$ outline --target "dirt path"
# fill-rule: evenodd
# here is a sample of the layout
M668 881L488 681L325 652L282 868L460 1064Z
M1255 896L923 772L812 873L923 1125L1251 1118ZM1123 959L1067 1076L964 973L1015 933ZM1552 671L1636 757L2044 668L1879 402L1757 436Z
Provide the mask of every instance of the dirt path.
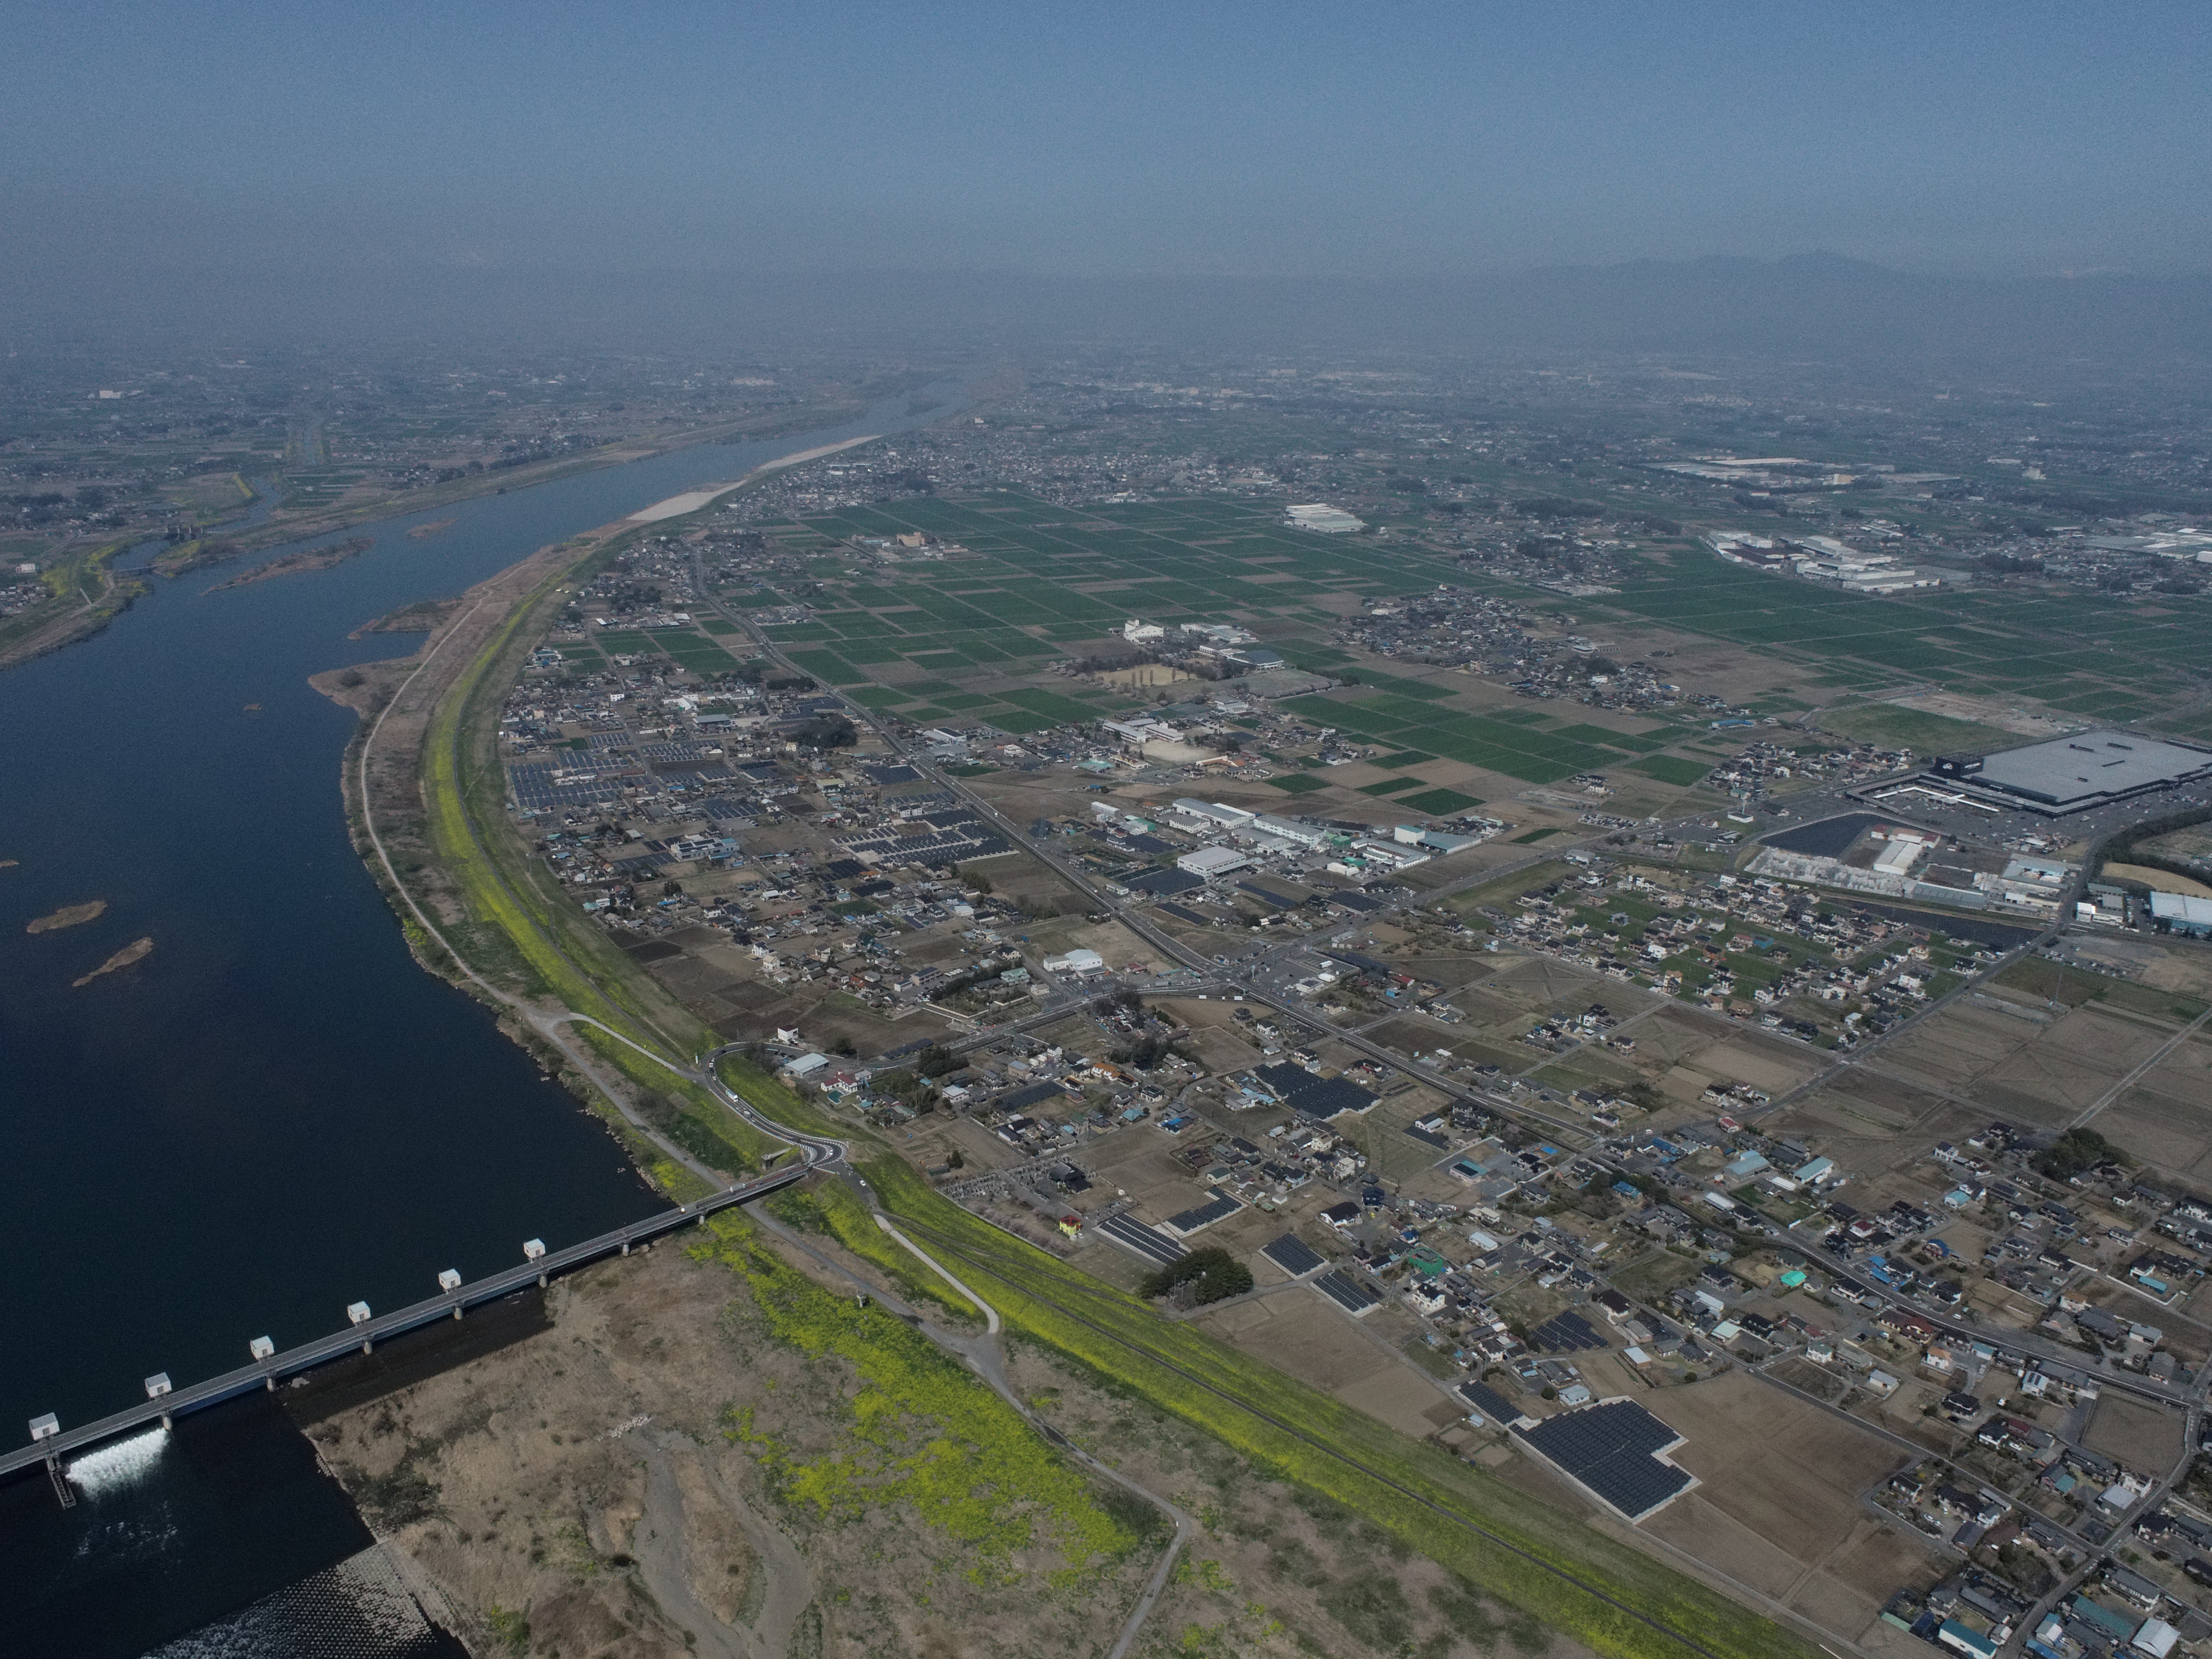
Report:
M1172 1522L1174 1533L1106 1659L1127 1659L1152 1610L1167 1587L1175 1565L1196 1534L1195 1523L1179 1507L1097 1458L1047 1423L1008 1379L1000 1339L1002 1322L995 1309L878 1212L877 1225L983 1312L988 1323L983 1334L964 1334L942 1328L878 1285L865 1286L887 1308L915 1323L933 1343L960 1358L1036 1431L1063 1454L1101 1478L1155 1506ZM851 1271L830 1260L756 1206L746 1206L757 1223L822 1265L851 1279Z
M672 1437L640 1429L626 1436L623 1443L640 1455L647 1469L643 1507L635 1530L632 1551L647 1589L661 1612L684 1630L689 1645L705 1659L754 1659L756 1649L742 1630L726 1622L699 1601L692 1588L693 1566L686 1540L689 1532L684 1496L666 1442Z
M779 1659L789 1651L793 1634L801 1616L813 1598L812 1579L805 1559L792 1539L733 1490L717 1463L710 1462L705 1466L709 1480L739 1525L754 1552L758 1571L767 1575L767 1591L750 1626L759 1653Z

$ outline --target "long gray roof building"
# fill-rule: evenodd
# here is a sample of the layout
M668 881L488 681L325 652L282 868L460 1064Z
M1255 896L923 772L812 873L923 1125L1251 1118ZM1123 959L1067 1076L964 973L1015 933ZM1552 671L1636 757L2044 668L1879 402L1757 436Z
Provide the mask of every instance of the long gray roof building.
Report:
M1932 775L1942 782L2010 807L2055 817L2087 810L2126 798L2212 775L2212 752L2192 745L2112 729L2100 729L1984 756L1951 756L1937 760Z

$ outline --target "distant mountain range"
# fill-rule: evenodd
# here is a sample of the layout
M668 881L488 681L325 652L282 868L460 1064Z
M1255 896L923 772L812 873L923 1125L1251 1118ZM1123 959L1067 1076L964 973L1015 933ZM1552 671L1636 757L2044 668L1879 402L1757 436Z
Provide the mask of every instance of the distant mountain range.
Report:
M1024 347L1071 341L1236 350L1393 349L1454 354L1648 352L1898 362L1991 369L2011 364L2114 368L2186 368L2212 358L2212 276L1979 278L1912 274L1840 257L1810 255L1769 261L1734 258L1540 269L1511 274L1427 279L1191 276L1072 278L997 273L871 271L790 275L577 272L447 267L305 273L173 271L103 278L0 270L0 331L18 341L62 337L83 341L437 338L452 342L586 343L653 348L842 342L860 347Z

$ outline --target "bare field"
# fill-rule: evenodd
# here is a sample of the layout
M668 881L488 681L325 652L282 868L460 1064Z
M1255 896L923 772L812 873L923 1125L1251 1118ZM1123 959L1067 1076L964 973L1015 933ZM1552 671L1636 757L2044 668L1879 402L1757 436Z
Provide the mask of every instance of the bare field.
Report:
M1884 1061L1893 1068L1915 1073L1942 1087L1960 1090L1990 1073L2034 1039L2042 1028L1963 999L1883 1047Z
M1643 1403L1689 1440L1673 1455L1700 1479L1705 1500L1810 1570L1818 1570L1833 1552L1851 1539L1863 1514L1859 1495L1890 1474L1904 1458L1896 1448L1739 1370L1692 1387L1663 1390L1646 1396Z
M2145 1082L2130 1089L2095 1119L2094 1127L2133 1157L2200 1182L2212 1180L2212 1080L2166 1078L2167 1066L2160 1066ZM2164 1091L2157 1082L2179 1082L2190 1088L2193 1098Z
M1638 1394L1639 1401L1688 1437L1671 1455L1702 1483L1636 1528L1612 1528L1668 1546L1757 1605L1762 1597L1846 1641L1879 1648L1877 1614L1890 1595L1901 1586L1926 1587L1941 1576L1944 1564L1932 1551L1861 1504L1860 1495L1904 1462L1905 1455L1875 1437L1739 1371L1687 1387ZM1532 1459L1516 1456L1498 1471L1520 1486L1587 1515L1594 1506Z
M2100 1398L2083 1438L2083 1443L2139 1472L2163 1474L2172 1468L2183 1451L2183 1423L2180 1414L2115 1395Z

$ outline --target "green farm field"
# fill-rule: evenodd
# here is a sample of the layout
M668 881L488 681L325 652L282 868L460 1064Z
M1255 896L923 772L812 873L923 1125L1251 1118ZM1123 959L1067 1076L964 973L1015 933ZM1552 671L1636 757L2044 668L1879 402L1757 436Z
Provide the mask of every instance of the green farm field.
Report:
M963 714L1018 734L1120 712L1132 702L1073 695L1037 675L1048 661L1109 640L1126 620L1230 622L1251 628L1293 665L1348 677L1341 690L1288 702L1292 713L1394 750L1385 767L1446 759L1529 785L1553 785L1580 774L1628 771L1674 789L1695 787L1723 748L1685 752L1704 722L1621 719L1498 701L1498 688L1468 676L1425 673L1417 665L1373 666L1332 641L1346 602L1455 586L1547 602L1540 593L1486 578L1412 542L1316 537L1284 528L1268 507L1204 498L1079 508L1007 492L857 507L764 528L792 546L923 531L961 544L966 555L842 581L827 562L814 617L772 633L805 670L880 707L934 720ZM1618 593L1577 601L1583 624L1699 635L1803 669L1808 697L1922 684L2015 702L2033 699L2087 719L2148 718L2186 691L2212 601L2177 597L2154 606L2096 596L1954 589L1880 599L1760 575L1686 546L1634 564ZM1866 704L1822 717L1837 735L1927 750L2005 746L1986 727ZM1793 714L1808 705L1788 697L1761 702L1757 712Z

